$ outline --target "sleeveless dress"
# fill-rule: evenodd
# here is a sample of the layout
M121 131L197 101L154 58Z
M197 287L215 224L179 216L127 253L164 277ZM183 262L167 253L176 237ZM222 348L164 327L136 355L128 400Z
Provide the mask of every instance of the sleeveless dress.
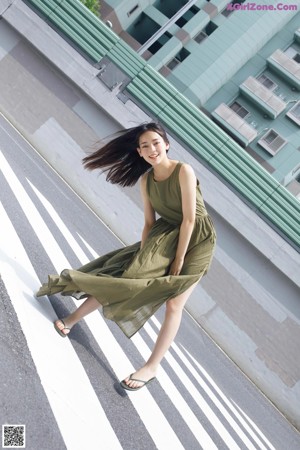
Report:
M151 229L142 249L139 242L111 252L92 261L76 270L64 269L60 275L49 275L47 283L42 285L36 296L55 294L59 292L63 295L69 295L79 299L92 294L103 307L103 315L116 323L120 327L127 337L132 337L156 311L166 301L177 296L187 290L191 285L200 280L202 276L206 274L211 263L216 240L216 236L212 221L205 208L198 180L196 190L196 218L194 227L185 257L183 267L180 275L167 275L176 252L182 216L181 191L179 181L179 173L182 163L179 162L171 174L166 180L158 182L154 180L153 169L149 171L147 178L147 192L151 203L154 209L159 216Z

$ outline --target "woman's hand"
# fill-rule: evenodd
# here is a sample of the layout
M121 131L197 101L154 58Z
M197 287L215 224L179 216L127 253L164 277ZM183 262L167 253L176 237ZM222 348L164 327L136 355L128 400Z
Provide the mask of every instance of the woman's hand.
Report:
M170 267L169 274L170 275L180 275L181 270L182 270L184 259L185 258L181 258L175 257L175 258L172 263Z

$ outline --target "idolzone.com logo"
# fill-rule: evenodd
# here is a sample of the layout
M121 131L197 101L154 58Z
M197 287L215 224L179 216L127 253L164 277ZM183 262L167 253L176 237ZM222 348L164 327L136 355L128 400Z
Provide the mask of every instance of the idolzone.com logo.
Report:
M294 4L286 4L282 3L274 4L261 4L253 2L248 2L242 4L238 3L232 4L234 3L229 3L226 8L227 10L232 11L242 10L253 11L265 10L268 11L294 11L298 9L298 5Z

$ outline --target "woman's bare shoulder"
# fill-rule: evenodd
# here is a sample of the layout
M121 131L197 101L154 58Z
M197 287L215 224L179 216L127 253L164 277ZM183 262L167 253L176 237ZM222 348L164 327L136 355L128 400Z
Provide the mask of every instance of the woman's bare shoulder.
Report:
M191 165L190 165L187 163L181 163L180 171L180 175L185 176L195 176L195 174L194 170Z

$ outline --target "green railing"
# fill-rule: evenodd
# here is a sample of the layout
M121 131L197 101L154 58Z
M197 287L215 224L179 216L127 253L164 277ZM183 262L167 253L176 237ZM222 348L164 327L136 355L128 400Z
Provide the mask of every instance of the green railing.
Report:
M110 60L131 79L126 88L127 93L154 117L159 119L171 133L187 146L189 150L197 156L239 194L256 212L264 217L276 230L293 244L299 252L300 246L300 202L281 185L252 158L235 142L163 77L149 65L110 29L93 14L78 0L22 0L34 8L51 25L56 29L88 58L92 62L98 64L104 56Z

